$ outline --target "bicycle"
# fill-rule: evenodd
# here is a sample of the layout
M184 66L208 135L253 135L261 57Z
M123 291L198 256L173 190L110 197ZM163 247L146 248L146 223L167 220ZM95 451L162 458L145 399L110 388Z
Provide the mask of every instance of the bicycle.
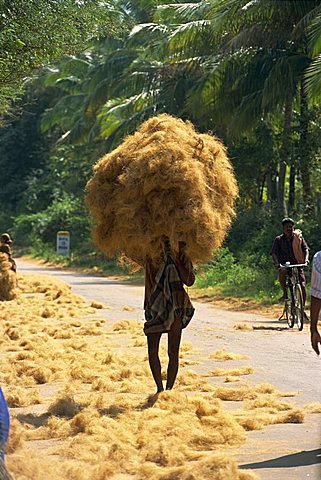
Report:
M280 319L285 315L289 328L293 328L295 321L297 324L298 330L302 332L304 321L304 307L303 300L302 289L301 285L299 281L299 275L298 268L307 266L304 264L290 264L290 262L286 262L284 265L280 265L280 268L286 269L286 296L283 313ZM289 270L293 270L290 275ZM290 292L290 297L288 295Z

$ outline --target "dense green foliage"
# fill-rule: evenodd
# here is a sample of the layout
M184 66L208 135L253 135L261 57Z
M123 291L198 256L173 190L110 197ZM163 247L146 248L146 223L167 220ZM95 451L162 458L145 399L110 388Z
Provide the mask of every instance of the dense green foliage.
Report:
M12 99L16 98L22 91L23 81L27 77L34 74L35 70L50 62L58 59L62 54L73 53L82 49L91 38L97 37L110 31L117 32L117 25L113 21L116 17L112 0L106 1L84 0L86 1L66 0L62 1L52 0L0 0L0 42L1 46L0 59L0 115L6 111Z
M83 202L83 192L94 162L103 154L120 143L125 135L134 131L143 120L159 112L166 112L190 120L202 131L210 131L222 138L228 147L240 187L238 215L227 238L225 247L215 260L204 267L205 276L199 278L199 285L224 285L223 292L255 296L275 295L275 275L268 255L273 239L281 231L280 220L287 213L296 219L313 252L320 248L321 178L321 61L321 8L319 0L212 0L189 2L176 1L170 4L154 0L99 2L30 1L24 9L20 0L0 3L3 25L1 37L5 47L0 55L3 68L0 75L0 101L5 109L22 84L20 79L30 77L24 84L24 94L15 102L11 113L0 130L0 229L11 231L17 243L43 251L54 250L56 232L61 229L70 229L74 255L99 261L90 239L90 224ZM33 37L32 24L37 32Z
M275 280L275 272L270 267L271 260L266 253L256 256L253 255L245 261L238 261L228 248L222 248L214 258L204 266L197 276L196 283L197 288L217 287L217 291L225 296L250 297L268 302L273 301L280 295Z

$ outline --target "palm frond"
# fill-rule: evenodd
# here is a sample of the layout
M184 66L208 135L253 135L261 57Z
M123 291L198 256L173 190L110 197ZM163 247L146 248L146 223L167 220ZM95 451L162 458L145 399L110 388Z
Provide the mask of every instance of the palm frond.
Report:
M193 55L194 56L204 51L204 48L211 48L211 47L208 41L208 30L212 24L206 20L195 21L189 22L179 25L172 30L168 37L168 57L172 56L174 58L182 58Z
M84 109L86 116L91 116L95 114L107 100L110 93L110 80L106 79L101 81L97 86L92 94L87 98L86 105Z
M75 95L70 95L62 97L54 106L52 109L47 109L41 117L40 126L42 132L47 131L57 125L61 126L62 130L68 130L72 127L74 115L80 109L84 102L85 97L84 94L79 94Z
M313 20L310 25L308 29L308 33L309 43L312 54L313 55L318 55L321 51L321 12L318 12L318 13Z
M285 55L276 59L272 62L270 62L268 75L266 77L262 94L262 108L266 110L273 108L280 104L283 104L287 97L293 98L296 94L297 90L297 86L299 81L310 62L310 60L305 54L298 54L296 55Z
M234 139L245 133L250 131L254 129L261 117L261 92L253 92L243 98L238 108L236 109L228 128L228 133L229 137Z
M296 24L293 29L292 36L292 41L296 41L301 38L305 33L305 32L309 31L311 27L314 23L316 19L321 12L320 10L320 6L314 6L315 2L300 2L300 8L301 12L300 19ZM313 26L312 29L313 32Z
M58 87L62 92L76 94L81 92L82 88L82 87L81 83L78 78L74 77L64 77L66 78L61 77L63 78L58 78L54 84L52 85Z
M88 84L88 93L93 93L99 84L103 81L109 81L113 79L120 74L134 61L138 54L136 49L131 49L125 47L117 49L106 57L103 62L93 69L90 80Z
M74 121L72 126L58 141L58 143L69 144L84 144L88 142L88 135L93 124L85 122L84 118L81 117Z
M222 47L225 51L234 51L239 49L252 47L253 48L271 48L275 47L278 42L279 44L279 39L275 33L275 31L271 29L265 29L258 23L254 23L247 27L243 28L240 32L230 38L230 33L223 38Z
M110 148L121 139L124 134L131 133L137 126L140 123L154 112L156 111L157 106L154 102L155 91L149 94L139 95L124 99L124 98L113 99L112 101L108 102L99 115L99 119L101 123L101 138L105 139L107 148Z
M216 32L218 37L224 34L229 33L235 34L239 32L241 26L249 24L255 19L258 21L258 11L257 6L259 2L256 0L251 2L247 0L216 0L212 2L207 14L206 18L211 20L213 30Z
M63 76L67 76L70 75L79 78L83 79L87 74L92 65L88 60L81 59L81 58L74 57L70 57L63 62L62 61L61 68L61 72Z
M164 38L164 35L167 35L169 28L166 24L151 23L147 23L145 24L140 24L135 26L130 33L128 37L128 44L131 45L131 43L134 39L135 44L141 43L139 44L143 45L147 44L153 40L158 40Z
M39 79L44 86L45 87L49 87L55 85L58 79L59 80L62 76L59 68L55 68L54 70L46 71L39 77Z
M218 95L221 83L222 74L222 70L224 70L224 66L222 62L216 61L213 58L211 62L208 61L202 64L202 69L197 80L195 80L194 84L187 93L186 100L186 109L191 112L194 117L201 119L209 111L213 109L213 106Z
M320 99L321 93L321 54L315 58L307 69L305 75L307 89L310 96L314 99Z
M154 16L155 20L159 22L174 24L181 23L188 21L197 20L204 17L209 8L210 8L211 2L202 0L191 3L183 2L159 5Z

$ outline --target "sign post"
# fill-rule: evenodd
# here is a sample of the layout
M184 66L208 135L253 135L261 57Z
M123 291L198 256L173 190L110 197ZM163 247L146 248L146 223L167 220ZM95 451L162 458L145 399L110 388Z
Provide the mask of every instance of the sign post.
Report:
M56 251L58 255L63 255L68 256L70 253L70 233L67 231L57 231L57 236Z

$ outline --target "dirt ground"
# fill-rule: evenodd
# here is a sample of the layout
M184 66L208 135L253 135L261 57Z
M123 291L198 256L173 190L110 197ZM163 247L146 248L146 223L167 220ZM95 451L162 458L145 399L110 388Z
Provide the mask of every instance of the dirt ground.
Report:
M246 303L238 304L231 299L216 301L195 295L194 302L196 312L190 326L184 331L183 342L184 352L177 381L177 392L185 392L188 398L196 393L214 394L221 399L224 410L231 413L246 430L246 441L219 445L219 452L236 461L241 471L254 473L262 480L297 480L302 479L321 480L321 409L320 360L310 348L308 325L300 332L288 329L286 323L278 320L281 312L279 307L258 310L256 305ZM114 277L97 277L44 266L18 259L18 270L23 275L48 275L61 280L72 286L73 292L97 303L96 313L88 317L88 321L100 319L103 326L101 334L102 342L99 348L112 343L114 351L124 353L136 342L135 354L138 358L146 353L145 338L138 333L133 336L131 332L119 330L119 336L111 336L110 327L117 322L135 322L139 330L143 318L142 305L143 287ZM38 386L44 400L38 405L11 407L11 416L27 424L37 421L42 425L50 403L59 389L59 382L49 381ZM142 473L137 477L128 474L92 476L93 480L106 478L125 479L161 478L171 480L193 478L175 473L172 466L165 476ZM30 438L26 442L28 448L45 456L53 444L59 445L59 434L54 440ZM128 384L128 396L136 395L142 400L155 389L147 368L145 382L137 385L138 391ZM235 480L242 477L224 474L219 477L207 476L221 480ZM193 378L190 390L184 388L186 377ZM273 386L275 395L272 402L267 385ZM92 381L82 382L81 387L85 392ZM46 478L54 480L63 477L48 473ZM87 342L94 341L87 331ZM8 464L15 457L8 454ZM256 396L261 387L264 395ZM114 397L118 392L112 392L108 398ZM30 476L16 476L19 480ZM193 288L188 291L193 299ZM264 422L255 427L259 420ZM163 337L162 346L167 340ZM38 475L33 478L44 478ZM7 351L3 357L9 356ZM204 387L205 383L211 387Z

